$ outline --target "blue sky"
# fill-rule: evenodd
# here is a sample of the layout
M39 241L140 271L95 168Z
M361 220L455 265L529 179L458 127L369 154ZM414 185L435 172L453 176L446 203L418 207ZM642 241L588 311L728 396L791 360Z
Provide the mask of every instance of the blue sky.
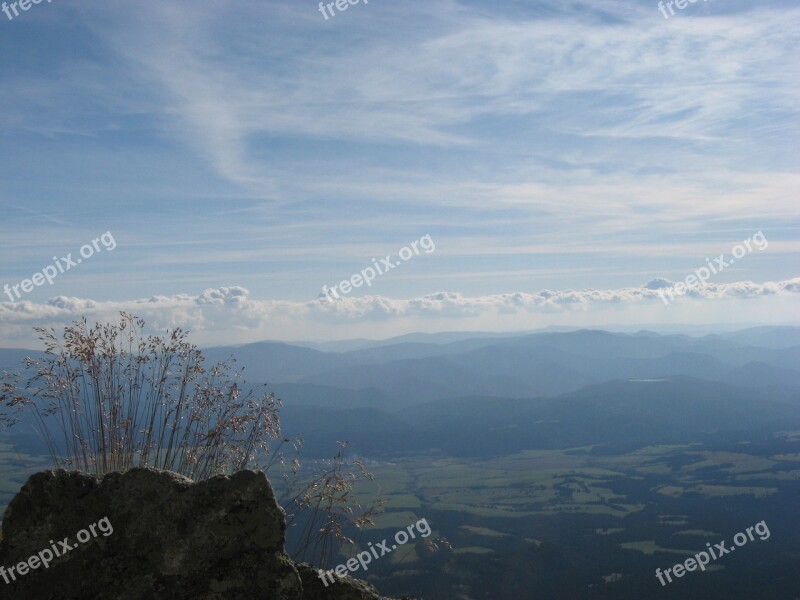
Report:
M0 284L16 284L110 230L117 244L13 301L0 295L0 346L30 346L32 325L62 323L82 315L103 319L128 308L158 327L190 327L202 343L388 336L414 330L525 329L542 326L674 323L798 323L798 268L798 133L800 8L790 2L715 0L693 3L666 20L653 2L362 1L326 21L312 0L86 2L57 0L33 6L10 21L0 12L0 153ZM656 298L654 280L678 281L761 230L769 248L754 251L669 307ZM436 242L436 252L421 254L336 302L317 298L323 285L331 286L427 234Z

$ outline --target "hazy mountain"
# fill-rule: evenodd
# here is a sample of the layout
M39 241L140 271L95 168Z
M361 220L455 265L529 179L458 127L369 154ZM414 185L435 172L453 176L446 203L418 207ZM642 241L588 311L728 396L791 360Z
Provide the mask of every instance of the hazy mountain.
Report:
M16 371L20 369L23 360L27 357L31 357L36 358L42 356L42 353L38 351L22 349L0 349L0 372L5 371Z
M511 453L529 449L564 448L602 444L638 446L652 444L688 443L702 437L725 431L749 431L800 426L800 396L796 392L748 389L721 383L683 377L667 380L639 381L613 381L591 386L554 398L509 398L474 396L438 400L414 407L413 412L398 410L391 414L389 410L337 409L297 406L285 408L285 424L303 430L309 451L315 452L330 446L337 439L349 439L356 451L367 454L386 454L409 451L440 451L448 455L479 456Z
M719 337L745 345L768 348L783 349L798 346L800 346L800 327L776 326L764 326L760 327L755 327L733 332L721 334Z
M295 381L311 373L323 372L333 369L345 367L355 363L343 355L336 353L329 353L279 342L260 342L236 347L214 347L203 350L207 360L211 363L228 360L233 355L236 359L236 368L245 368L245 376L249 381L274 383Z
M772 386L800 388L800 346L766 347L772 333L785 345L797 340L799 328L754 328L728 334L693 337L685 335L660 335L649 330L628 334L594 330L544 331L526 334L453 333L403 336L379 342L373 347L341 352L324 351L280 342L263 342L234 347L217 347L204 350L209 363L236 357L236 366L245 368L245 376L251 383L267 383L288 400L325 406L408 406L439 398L480 395L485 396L512 397L556 396L590 385L617 379L641 379L685 376L753 387ZM30 350L0 350L0 368L15 369ZM296 384L293 388L277 387L281 384ZM762 343L759 347L745 342Z
M368 359L361 351L344 354L346 358L361 364L308 375L299 380L303 383L353 389L375 388L402 399L404 404L412 404L436 398L475 395L522 397L558 395L591 384L616 379L650 378L687 376L724 382L742 382L737 370L748 364L748 385L769 385L800 386L800 373L787 366L800 364L800 347L781 350L740 346L736 343L717 338L704 341L686 336L660 336L649 334L615 334L599 331L578 331L566 333L545 333L494 342L469 350L470 339L441 347L447 354L388 361L390 351L405 354L418 348L405 346L396 350L392 346L377 350Z
M398 398L380 390L372 388L355 390L325 386L306 384L283 383L268 386L268 391L274 392L280 399L286 399L286 406L301 405L307 405L334 408L347 408L372 407L390 409L399 403Z
M354 339L350 340L319 342L292 342L292 344L329 352L345 352L364 349L371 349L404 344L447 344L467 340L490 340L517 337L523 336L533 332L507 332L503 333L489 332L449 332L425 333L417 332L380 340ZM552 329L563 330L570 330L575 328L545 328L540 331L547 331Z
M733 370L726 379L730 383L746 387L753 387L757 388L768 387L774 387L797 388L800 383L798 380L798 372L794 370L774 366L761 362L754 361Z

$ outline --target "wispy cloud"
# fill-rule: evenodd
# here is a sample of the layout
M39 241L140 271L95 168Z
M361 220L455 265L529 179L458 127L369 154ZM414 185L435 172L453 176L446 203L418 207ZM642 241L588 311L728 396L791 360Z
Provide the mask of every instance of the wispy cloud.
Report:
M787 280L796 275L799 179L794 141L798 136L800 10L782 1L697 3L695 12L665 22L652 2L499 2L487 6L465 0L411 0L399 3L374 2L325 22L313 4L291 0L158 1L144 10L128 1L110 0L101 4L60 4L30 17L30 32L6 27L1 42L21 57L2 65L0 198L31 213L5 212L0 247L7 259L0 281L17 281L90 232L112 230L122 242L112 264L99 262L78 276L59 282L58 294L104 301L146 295L172 297L185 288L221 288L235 281L251 290L249 302L308 298L324 283L426 232L438 241L437 261L386 282L380 293L393 297L427 297L438 278L476 298L516 289L634 286L653 277L674 275L760 229L768 233L770 250L735 273L736 279Z

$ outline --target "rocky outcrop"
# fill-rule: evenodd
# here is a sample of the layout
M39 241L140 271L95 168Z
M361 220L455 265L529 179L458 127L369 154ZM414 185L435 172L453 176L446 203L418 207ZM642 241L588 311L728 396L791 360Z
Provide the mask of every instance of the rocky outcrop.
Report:
M301 563L297 565L303 588L303 600L373 600L382 598L371 584L348 577L340 578L326 586L319 577L317 569L305 563Z
M101 478L76 472L51 471L34 474L7 507L2 526L3 540L0 549L0 597L46 600L381 600L381 596L368 584L345 578L326 588L310 565L295 565L284 552L285 518L263 473L243 471L197 483L174 473L148 469L135 469L123 474L114 472Z

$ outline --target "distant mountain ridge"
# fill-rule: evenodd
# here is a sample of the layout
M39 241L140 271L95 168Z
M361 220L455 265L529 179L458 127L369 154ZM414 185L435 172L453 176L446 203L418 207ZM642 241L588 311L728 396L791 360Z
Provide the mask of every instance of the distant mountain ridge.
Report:
M283 410L284 425L291 430L303 430L309 453L323 457L337 439L349 439L355 452L371 455L437 451L451 456L488 456L508 454L534 449L554 449L598 445L625 445L635 447L649 445L689 443L724 432L769 431L800 426L800 393L786 390L754 390L723 383L681 377L666 380L644 381L616 380L588 386L554 398L504 398L492 396L471 396L435 400L416 406L412 410L363 408L337 409L287 403Z
M302 434L311 456L330 456L337 440L349 439L356 451L369 455L440 450L456 455L478 455L520 451L531 448L554 448L621 443L662 443L722 432L800 425L800 344L800 328L756 328L727 334L698 337L677 334L661 335L653 332L615 333L600 330L548 331L513 336L437 338L440 343L418 341L426 336L342 352L331 352L279 342L263 342L235 347L208 348L205 353L209 363L235 357L250 384L266 383L284 402L282 417L287 434ZM31 353L23 350L4 350L0 352L0 369L10 370L17 365L5 364Z
M269 384L289 398L296 396L303 403L337 406L410 406L436 399L473 395L508 397L558 396L589 385L617 379L646 379L685 376L752 387L780 387L800 389L800 327L757 327L734 332L696 337L678 334L663 335L643 330L633 333L615 333L599 330L545 331L525 334L448 333L438 334L413 334L379 342L375 346L336 353L282 342L261 342L233 347L211 347L204 351L209 364L236 356L236 367L243 367L248 382ZM0 370L17 369L22 358L32 353L26 350L4 349L0 351Z

